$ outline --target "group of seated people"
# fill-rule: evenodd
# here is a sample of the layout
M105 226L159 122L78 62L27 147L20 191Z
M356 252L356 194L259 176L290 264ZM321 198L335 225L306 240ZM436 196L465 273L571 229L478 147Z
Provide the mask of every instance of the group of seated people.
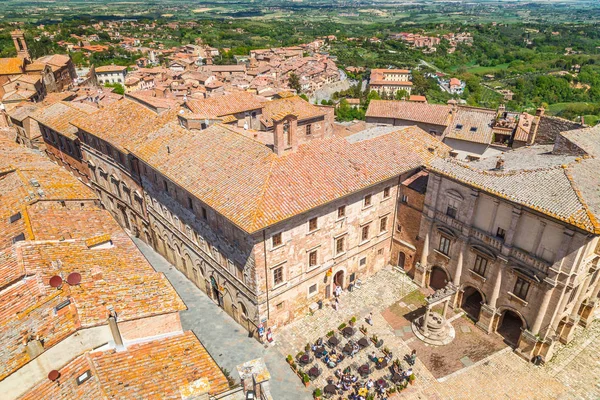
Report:
M321 359L329 368L334 368L346 358L342 355L344 354L339 353L334 349L332 349L330 353L324 355Z

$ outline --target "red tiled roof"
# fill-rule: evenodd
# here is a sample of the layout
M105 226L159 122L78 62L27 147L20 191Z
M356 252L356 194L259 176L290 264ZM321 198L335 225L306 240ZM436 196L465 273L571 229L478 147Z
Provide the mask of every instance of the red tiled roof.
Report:
M231 94L203 99L196 99L188 100L186 104L189 109L195 114L204 115L208 117L218 117L262 108L264 100L257 96L247 92L236 92Z
M449 122L451 115L450 116L451 107L446 105L427 104L412 102L389 100L374 100L370 103L365 117L389 118L440 125L446 126Z
M290 114L296 115L300 121L317 117L327 114L320 107L313 105L298 96L292 96L265 102L261 117L261 121L265 126L270 127L273 125L273 120L278 117Z
M16 58L0 58L0 75L10 75L19 74L23 73L23 60L15 57Z
M247 232L253 232L276 223L425 164L434 156L427 148L431 147L445 153L449 148L417 127L401 128L397 131L368 140L352 143L343 138L331 138L312 141L299 147L296 152L278 156L261 143L238 133L222 125L214 125L203 131L188 131L173 122L157 131L141 146L132 150L141 160L156 169Z
M182 334L139 344L129 346L126 350L118 352L113 351L95 352L78 357L59 370L60 374L59 384L46 379L18 399L23 400L71 400L88 399L92 400L117 399L139 400L156 399L165 399L180 400L182 396L181 389L200 379L207 379L209 386L209 394L215 395L229 389L228 380L192 332L187 332ZM90 378L79 385L76 379L87 371L91 374Z

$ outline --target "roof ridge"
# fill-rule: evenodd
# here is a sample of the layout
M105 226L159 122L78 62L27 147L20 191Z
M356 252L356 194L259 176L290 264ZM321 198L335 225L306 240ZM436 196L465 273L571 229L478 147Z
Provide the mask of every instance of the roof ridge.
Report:
M578 200L582 206L593 227L595 233L600 233L600 223L593 213L590 209L587 203L584 199L580 191L576 185L575 181L569 170L569 164L561 166L561 167L575 194ZM576 163L580 163L579 159ZM579 226L576 222L575 224Z

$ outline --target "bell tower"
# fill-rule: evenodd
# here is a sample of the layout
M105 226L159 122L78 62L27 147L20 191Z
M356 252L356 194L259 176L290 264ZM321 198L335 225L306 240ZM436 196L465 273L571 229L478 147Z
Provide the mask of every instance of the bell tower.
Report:
M16 30L10 33L13 40L15 47L17 51L18 57L24 60L30 61L30 56L25 39L24 32L20 30Z

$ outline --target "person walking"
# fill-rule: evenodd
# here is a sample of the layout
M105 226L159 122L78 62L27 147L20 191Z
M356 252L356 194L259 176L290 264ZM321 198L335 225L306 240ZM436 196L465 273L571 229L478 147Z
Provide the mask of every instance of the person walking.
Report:
M409 360L409 364L413 367L416 361L417 355L416 349L413 349L410 355Z

